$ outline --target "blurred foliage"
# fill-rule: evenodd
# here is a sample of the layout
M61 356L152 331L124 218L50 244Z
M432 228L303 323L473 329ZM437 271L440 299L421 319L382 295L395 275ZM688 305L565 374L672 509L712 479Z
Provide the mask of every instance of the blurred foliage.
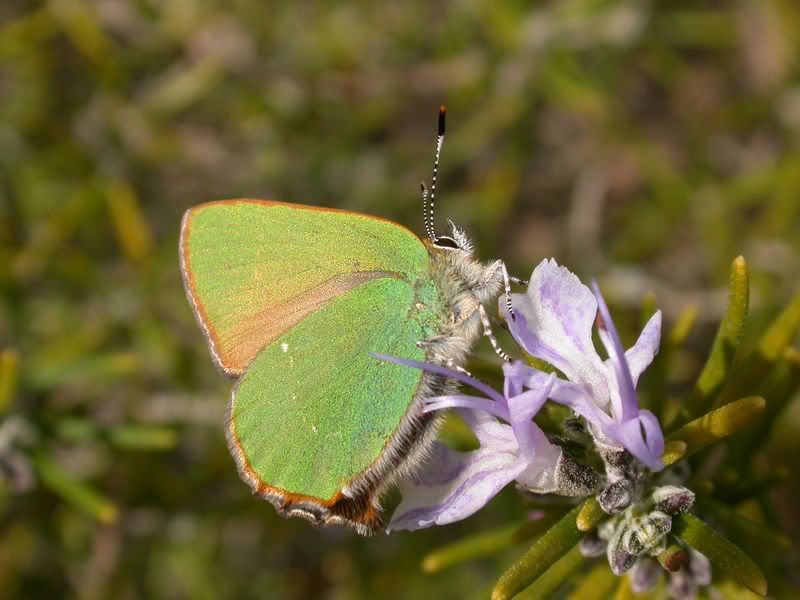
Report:
M184 297L175 255L180 215L190 205L217 198L251 196L342 207L387 216L422 231L417 182L430 175L437 106L448 103L449 133L443 157L439 224L449 216L473 234L483 257L504 256L522 277L548 255L580 273L596 275L621 313L622 337L633 335L645 291L674 326L665 399L651 390L652 403L685 393L702 367L724 307L731 258L744 254L751 274L750 318L740 354L755 351L758 333L786 304L800 279L800 46L800 5L790 0L647 1L577 0L538 2L467 0L448 2L262 2L258 0L4 0L0 6L0 411L13 426L20 450L2 448L3 470L18 474L0 488L0 597L161 598L483 598L519 548L433 575L422 573L419 560L429 549L524 515L526 508L511 489L469 521L430 531L364 540L346 531L316 531L303 521L283 521L238 480L221 431L230 383L215 371ZM790 474L771 495L789 537L798 537L800 409L787 401L769 445L759 447L758 465L787 464ZM38 483L24 491L26 473Z

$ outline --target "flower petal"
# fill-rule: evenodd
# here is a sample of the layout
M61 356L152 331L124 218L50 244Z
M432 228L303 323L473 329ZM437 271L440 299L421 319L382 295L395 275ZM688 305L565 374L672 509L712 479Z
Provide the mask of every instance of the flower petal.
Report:
M635 344L624 353L627 360L634 386L638 385L638 380L641 374L651 363L659 350L661 336L662 314L659 309L648 321Z
M555 381L555 374L551 374L546 384L539 388L522 393L507 399L511 425L519 446L521 458L527 461L532 461L536 455L542 442L549 444L546 438L537 425L533 423L532 418L541 408L547 399Z
M520 486L528 491L543 494L555 492L559 493L556 477L557 466L563 450L549 441L543 432L535 423L531 422L529 437L535 450L533 457L527 464L524 470L515 478Z
M613 423L613 419L601 409L597 405L593 398L589 393L586 386L556 378L552 383L552 387L549 393L549 398L554 401L570 408L577 414L596 426L602 428ZM526 387L530 389L540 389L548 384L550 375L526 365L521 360L505 364L504 369L507 378L514 378L520 381Z
M448 377L456 380L484 393L490 398L504 404L505 398L496 391L486 384L464 373L455 370L425 362L401 358L374 352L370 352L370 355L377 359L416 368Z
M568 377L570 381L587 385L600 405L605 405L608 400L606 372L592 342L592 328L597 311L597 301L592 293L577 277L564 267L559 267L555 260L543 260L534 271L526 294L512 294L512 304L516 314L516 319L506 319L512 334L526 352L553 365ZM501 300L501 310L507 310Z
M625 421L635 418L639 406L631 373L626 358L625 352L610 313L597 284L594 280L592 285L597 302L598 312L598 325L601 340L606 348L613 368L619 394L611 394L612 410L617 420Z
M517 443L509 426L501 423L493 416L484 411L462 410L456 411L468 427L472 430L481 446L492 447L506 449L513 452L517 450Z
M525 469L526 463L518 458L514 453L487 446L471 452L463 453L454 451L437 441L434 446L430 462L419 476L401 483L399 487L404 498L395 511L387 530L414 530L434 525L441 525L464 519L479 510L506 485ZM503 426L507 430L506 434L510 441L512 435L510 426Z
M665 467L662 458L664 447L664 438L658 419L649 411L641 409L637 417L621 423L615 423L606 427L603 431L621 445L645 465L653 471L660 471Z
M509 416L507 408L484 398L460 394L458 395L438 396L425 399L425 404L423 410L424 413L440 410L454 408L461 408L486 412L494 416L505 420L509 420Z

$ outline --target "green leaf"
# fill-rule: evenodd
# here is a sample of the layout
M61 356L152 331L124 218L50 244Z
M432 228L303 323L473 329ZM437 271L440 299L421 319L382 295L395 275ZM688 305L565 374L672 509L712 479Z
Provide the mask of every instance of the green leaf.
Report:
M540 371L547 373L554 373L558 374L558 370L547 362L526 353L525 352L524 357L527 363L532 367Z
M751 462L753 457L766 442L776 422L800 386L800 352L788 346L784 351L781 358L765 384L760 390L767 401L765 414L757 426L740 438L732 449L728 464L731 467L740 470Z
M577 544L556 562L530 586L516 597L521 600L544 600L552 597L553 593L561 587L565 582L586 560L581 554Z
M672 531L674 535L688 545L706 556L716 568L726 575L763 597L767 592L767 582L761 570L741 549L693 515L688 514L679 516L674 518Z
M67 383L72 384L80 382L96 384L100 382L115 380L123 376L135 373L141 366L141 358L133 352L121 351L112 353L72 357L65 359L47 359L36 365L26 379L28 385L36 391L44 391L56 388Z
M673 417L675 406L667 399L668 379L674 365L676 356L687 338L697 319L698 309L694 303L685 307L678 316L668 335L663 338L660 350L650 367L645 374L642 384L645 392L643 400L646 400L646 407L657 416L660 422L668 422L668 413Z
M617 583L618 579L609 568L607 561L601 559L583 579L581 579L577 586L568 597L569 600L584 600L587 598L605 598L609 596L614 587Z
M0 354L0 415L4 414L9 410L15 394L17 385L19 360L19 356L16 350L12 349L4 349Z
M435 573L457 564L486 556L492 555L512 545L515 532L519 529L519 524L513 524L490 531L467 537L442 547L427 554L423 559L421 565L423 571L427 573Z
M686 443L686 449L681 458L685 458L709 445L750 425L763 414L766 404L765 400L760 397L754 396L741 399L706 414L688 423L668 436L666 440L668 449L670 443L678 441Z
M108 432L110 442L119 448L141 450L169 450L176 446L178 439L176 431L167 427L163 427L140 425L118 425Z
M687 405L691 415L696 415L706 411L711 405L714 397L719 391L729 376L734 357L741 341L748 313L749 301L749 278L745 259L740 255L732 262L730 277L728 303L726 312L721 322L707 360L699 376Z
M715 407L723 406L751 392L761 382L777 363L784 351L794 338L800 328L800 293L798 293L782 313L776 318L759 339L756 348L737 367L735 372L723 389L716 401Z
M669 346L673 349L678 349L683 345L697 320L698 312L698 308L696 304L689 304L680 312L668 336Z
M59 421L54 429L60 438L74 442L82 442L98 439L106 440L115 447L126 450L169 450L176 446L178 439L177 431L169 427L161 426L130 424L120 424L107 429L102 429L88 419L68 417Z
M492 600L503 600L512 598L535 581L544 573L558 560L573 548L580 540L583 534L576 526L576 519L583 506L578 506L565 515L561 520L552 527L515 563L500 577L492 593ZM586 502L592 502L593 498Z
M665 442L665 447L662 459L667 466L673 464L685 456L688 447L686 443L680 440L671 440Z
M618 583L617 589L614 596L614 600L635 600L636 596L632 589L629 577L620 577Z
M512 540L514 544L537 538L562 518L566 511L565 509L555 507L543 516L535 520L529 521L518 527L512 536Z
M791 471L786 466L778 466L770 469L768 473L762 477L748 477L743 480L739 479L732 485L719 484L714 492L714 496L725 501L729 505L736 505L744 501L761 495L782 484L788 480L791 475ZM739 444L738 442L733 449L738 450Z
M759 553L776 554L784 554L792 549L791 540L785 535L764 524L745 517L727 506L707 498L699 498L698 503L704 514L708 514L712 519L714 523L719 525L735 543Z
M116 234L119 245L123 255L133 264L143 264L152 254L154 234L146 219L139 199L133 186L126 181L117 179L108 183L106 196L112 228Z
M101 494L88 485L72 477L58 464L42 454L34 456L33 463L40 482L45 487L62 498L69 503L103 523L110 524L116 520L119 512L117 506Z
M55 432L59 438L73 442L84 442L96 439L100 436L100 430L93 422L85 418L71 417L66 417L58 421L55 426Z

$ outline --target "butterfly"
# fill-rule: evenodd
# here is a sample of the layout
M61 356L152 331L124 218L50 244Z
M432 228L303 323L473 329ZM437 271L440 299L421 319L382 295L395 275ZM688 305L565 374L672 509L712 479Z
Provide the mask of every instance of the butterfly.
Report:
M436 435L438 419L422 410L423 399L455 392L455 383L447 377L378 360L372 354L391 355L461 370L475 341L486 333L501 356L484 306L497 299L504 288L509 302L510 277L502 260L484 264L475 258L469 238L453 224L451 236L435 236L433 218L436 178L444 136L445 110L441 108L429 208L427 188L422 184L426 240L390 220L350 211L255 199L234 199L205 203L187 210L180 229L180 266L187 295L217 367L235 380L226 425L227 442L241 476L256 494L270 501L282 516L300 516L318 525L341 524L367 535L383 528L379 498L395 482L415 471Z

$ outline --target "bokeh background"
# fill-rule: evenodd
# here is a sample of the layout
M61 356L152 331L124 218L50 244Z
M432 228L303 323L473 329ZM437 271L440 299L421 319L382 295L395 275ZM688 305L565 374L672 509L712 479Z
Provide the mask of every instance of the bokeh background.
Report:
M418 181L430 176L438 105L448 105L448 136L442 160L438 227L449 217L469 230L484 258L502 257L524 278L543 257L553 256L581 275L599 277L629 342L635 334L643 301L663 307L669 324L687 307L697 307L697 322L670 378L669 394L679 396L701 365L724 306L729 261L743 253L753 274L749 343L797 287L800 264L800 9L794 0L640 1L633 0L340 2L236 0L4 0L0 5L0 343L3 384L0 388L0 598L484 598L497 576L520 549L430 576L420 571L420 556L448 540L519 518L527 509L510 489L474 519L436 530L363 539L347 531L318 531L303 521L281 519L241 483L225 446L222 425L230 383L214 369L183 294L176 251L182 211L202 201L242 195L353 209L391 218L422 232ZM800 412L792 406L765 452L765 464L786 464L795 474L773 497L795 538ZM482 345L476 360L493 360Z

